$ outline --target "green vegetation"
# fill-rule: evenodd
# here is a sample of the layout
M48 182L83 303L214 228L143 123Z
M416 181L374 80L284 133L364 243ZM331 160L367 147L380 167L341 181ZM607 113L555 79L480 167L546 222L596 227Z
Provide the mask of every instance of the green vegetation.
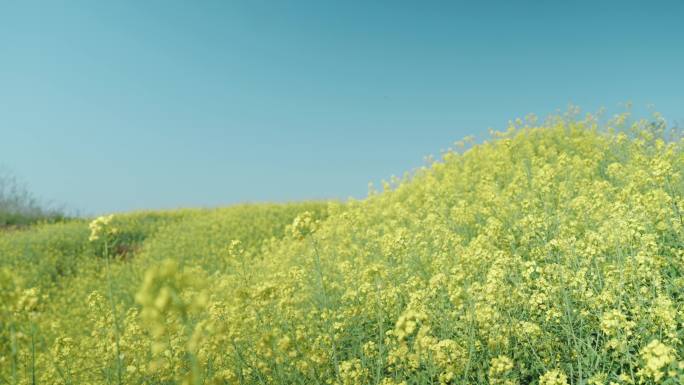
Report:
M492 140L466 150L464 142L437 161L359 201L234 206L226 209L147 212L37 225L25 230L0 234L0 384L474 384L517 385L678 384L684 382L684 223L681 210L684 205L684 142L670 134L661 119L629 123L623 114L602 126L593 118L553 117L542 123L518 122L507 131L493 134Z

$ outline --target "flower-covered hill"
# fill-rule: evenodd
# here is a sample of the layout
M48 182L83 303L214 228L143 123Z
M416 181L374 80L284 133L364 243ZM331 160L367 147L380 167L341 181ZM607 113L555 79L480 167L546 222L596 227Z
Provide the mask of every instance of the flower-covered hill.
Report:
M247 210L230 214L190 213L157 225L129 251L125 219L116 217L93 230L96 240L89 243L87 230L69 244L89 250L81 260L91 270L76 269L45 288L35 281L12 279L31 268L15 262L3 277L3 322L0 326L0 379L28 384L33 376L46 383L139 384L515 384L671 384L684 382L683 308L684 278L683 224L680 209L684 204L682 143L666 131L663 121L640 121L629 127L600 126L592 117L582 120L554 117L541 124L521 125L469 149L444 153L443 159L359 201L264 209L261 214ZM24 236L44 237L45 228Z
M681 209L684 205L682 175L684 160L680 142L673 142L661 122L637 122L630 130L599 129L594 120L574 121L557 118L537 127L524 127L500 134L490 143L478 145L461 154L449 151L442 160L389 190L339 209L305 241L293 242L272 254L273 278L256 284L255 288L275 287L273 293L292 292L293 296L271 296L252 306L258 317L245 322L256 325L248 340L264 338L260 330L269 330L269 338L302 341L296 348L255 350L256 358L302 351L293 360L293 378L304 376L302 366L309 368L310 382L322 373L343 383L454 383L525 384L680 383L684 364L682 338L684 271ZM282 323L288 327L274 331L267 326ZM263 313L268 304L277 304L273 312Z

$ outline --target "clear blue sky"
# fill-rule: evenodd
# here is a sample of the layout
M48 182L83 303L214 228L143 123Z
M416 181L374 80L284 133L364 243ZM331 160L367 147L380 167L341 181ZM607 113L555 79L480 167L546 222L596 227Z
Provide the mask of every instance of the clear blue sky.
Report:
M88 214L148 208L227 205L239 202L364 197L369 181L378 181L422 165L424 155L436 154L467 134L483 138L488 128L503 129L509 120L532 112L542 116L573 103L590 112L603 106L616 111L625 100L641 107L651 103L670 120L684 122L684 1L627 2L623 1L454 2L340 1L41 1L0 0L0 162L25 181L38 196Z

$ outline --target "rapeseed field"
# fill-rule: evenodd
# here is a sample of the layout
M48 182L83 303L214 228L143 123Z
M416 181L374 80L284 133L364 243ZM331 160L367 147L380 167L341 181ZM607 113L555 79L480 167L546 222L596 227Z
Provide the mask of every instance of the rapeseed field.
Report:
M223 209L133 213L39 225L0 234L0 384L341 384L438 384L547 385L684 384L684 221L683 142L660 117L632 122L623 114L604 124L592 117L563 116L512 122L508 131L492 133L491 139L477 145L463 141L429 165L386 183L363 200L237 206Z

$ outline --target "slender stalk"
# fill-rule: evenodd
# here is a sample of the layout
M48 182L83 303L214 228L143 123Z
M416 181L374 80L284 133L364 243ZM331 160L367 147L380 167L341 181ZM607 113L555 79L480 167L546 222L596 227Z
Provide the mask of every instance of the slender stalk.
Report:
M17 357L18 353L16 337L16 332L13 324L10 324L10 332L12 343L11 349L12 361L12 376L14 385L18 384L18 380L17 367L18 366Z
M320 256L315 240L312 235L311 241L314 251L316 270L318 274L319 284L321 288L324 302L324 306L327 310L330 306L329 298L326 287L324 282L321 263ZM339 377L339 365L337 355L337 348L335 340L334 332L332 330L330 316L327 321L328 333L331 339L333 362L336 375Z
M37 381L36 380L36 376L35 355L36 352L35 347L35 323L31 322L31 371L32 385L36 385Z
M123 385L122 370L123 365L121 357L120 344L120 333L117 314L116 313L116 306L114 297L113 282L111 276L109 245L108 240L105 240L104 249L104 255L106 263L106 271L108 283L108 288L113 320L113 330L115 334L115 345L117 369L117 379L118 385Z

